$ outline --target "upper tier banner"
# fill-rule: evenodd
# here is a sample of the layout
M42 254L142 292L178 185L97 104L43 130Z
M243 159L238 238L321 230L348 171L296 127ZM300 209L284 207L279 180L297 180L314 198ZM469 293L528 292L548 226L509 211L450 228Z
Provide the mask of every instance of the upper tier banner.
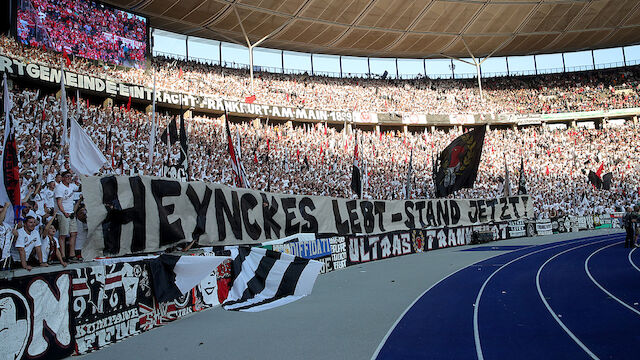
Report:
M185 108L223 112L225 108L231 114L313 121L327 122L352 122L352 111L340 111L309 109L251 103L223 99L219 97L194 95L168 91L156 90L156 99L158 103L178 106L182 103ZM108 79L65 71L65 85L71 88L95 92L105 97L118 96L125 98L130 98L152 102L153 88L116 82ZM26 62L0 55L0 71L21 78L49 83L60 84L61 69L31 62Z
M378 234L393 231L475 225L529 218L533 216L532 202L527 195L488 200L464 199L379 200L359 200L314 196L276 194L203 182L184 182L163 178L140 176L85 177L82 182L83 193L88 212L89 242L82 251L88 258L104 255L120 255L161 250L180 242L198 240L200 245L250 245L299 233L332 235Z
M622 116L640 115L640 108L633 108L550 114L440 114L384 113L312 109L258 104L260 99L253 103L246 103L242 101L228 100L214 96L204 96L168 91L156 90L157 103L179 107L181 103L186 108L193 108L200 111L223 112L225 108L233 115L252 117L265 117L315 122L354 123L392 125L411 125L415 126L440 125L504 124L537 125L544 121L570 120ZM94 92L105 97L118 96L125 99L129 97L151 103L153 91L151 87L121 83L101 77L79 74L65 70L65 85L70 88ZM42 82L60 84L61 68L22 60L0 55L0 72L6 72L14 77Z

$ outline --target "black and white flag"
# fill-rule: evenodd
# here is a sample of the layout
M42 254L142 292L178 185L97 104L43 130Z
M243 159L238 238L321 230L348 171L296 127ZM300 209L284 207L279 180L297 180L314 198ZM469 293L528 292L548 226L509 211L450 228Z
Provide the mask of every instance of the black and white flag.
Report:
M311 293L315 281L322 267L321 262L261 248L237 247L227 247L226 249L231 251L232 263L233 281L227 298L222 305L223 309L236 311L257 312L288 304Z
M354 153L354 157L352 169L352 177L350 186L352 190L357 196L358 198L362 198L362 188L361 173L360 169L359 160L358 137L356 132L355 140Z
M154 294L158 302L163 302L175 300L198 285L201 281L211 274L223 261L230 257L224 256L182 256L163 254L155 258L148 261L152 275L152 283Z

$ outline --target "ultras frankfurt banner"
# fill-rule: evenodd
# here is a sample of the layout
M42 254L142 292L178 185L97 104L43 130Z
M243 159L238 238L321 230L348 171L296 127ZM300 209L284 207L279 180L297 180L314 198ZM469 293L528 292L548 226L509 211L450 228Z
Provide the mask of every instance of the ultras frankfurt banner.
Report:
M391 231L475 225L529 218L533 215L532 204L527 195L487 200L469 199L435 199L383 201L379 200L354 200L328 197L278 194L201 182L183 182L164 178L146 177L106 176L102 177L88 177L83 180L83 193L89 214L88 221L90 240L83 250L88 256L119 255L163 249L180 242L197 240L200 245L247 245L277 239L299 233L311 233L326 235L378 234Z

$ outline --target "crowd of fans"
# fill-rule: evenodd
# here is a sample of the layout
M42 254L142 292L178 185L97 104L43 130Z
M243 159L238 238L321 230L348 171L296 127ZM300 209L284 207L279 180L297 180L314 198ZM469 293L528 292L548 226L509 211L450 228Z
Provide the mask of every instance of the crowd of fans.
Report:
M518 129L493 129L487 132L478 177L474 188L459 191L451 197L474 198L492 198L503 195L506 160L512 189L517 189L521 159L524 159L526 187L533 197L536 217L546 217L563 214L580 215L605 213L639 201L640 139L636 126L629 121L626 126L598 129L574 128L553 131L543 127L530 127ZM230 123L234 141L237 134L242 144L242 159L253 188L275 192L343 197L354 197L349 187L356 135L324 124L270 124L263 122ZM367 179L363 196L378 199L398 199L403 197L411 152L413 148L413 173L412 198L433 197L432 159L462 132L461 127L445 130L414 132L369 132L356 130L363 167ZM153 166L149 166L148 150L151 127L149 114L122 107L104 108L70 97L69 115L79 120L109 161L101 173L162 175L164 164L177 165L180 157L179 142L168 146L159 139L173 116L158 114L156 153ZM62 134L60 103L54 96L41 94L37 91L22 89L14 93L14 117L18 123L18 150L21 163L23 194L34 188L50 175L58 174L69 169L67 150L60 147ZM224 121L220 118L197 117L185 119L188 136L190 179L233 185ZM587 182L587 172L596 170L602 165L604 173L613 172L612 190L596 190ZM39 176L41 162L44 170Z
M433 196L432 159L465 129L459 127L411 132L345 130L323 124L276 123L262 120L231 124L231 133L241 141L242 159L252 188L279 193L304 194L354 198L350 187L354 148L358 141L364 180L364 198L383 199L403 199L410 160L413 170L410 198L429 198ZM493 198L504 195L506 177L512 190L518 188L522 159L527 192L534 199L535 218L545 218L564 215L594 215L612 212L640 202L640 137L637 125L629 121L622 126L606 126L600 129L574 128L555 130L539 126L514 129L491 129L487 133L475 188L457 191L451 198ZM638 106L637 90L640 68L533 77L492 79L485 83L487 101L481 103L471 83L457 80L435 81L428 80L398 81L359 79L337 79L269 74L260 74L254 91L259 102L311 107L386 111L424 111L429 113L510 112L522 113L604 109ZM64 176L69 169L68 149L62 145L61 101L46 91L24 88L16 82L12 91L13 113L16 125L24 219L36 218L34 229L49 243L48 258L57 257L65 264L65 249L56 245L53 235L62 224L54 220L55 194L63 183L77 201L81 195L73 185L77 178ZM160 135L175 116L158 111L154 163L149 165L149 138L152 130L150 114L119 106L105 108L69 92L69 116L78 120L109 160L100 173L162 175L166 165L176 165L180 158L180 143L164 144ZM195 116L186 119L189 156L189 178L234 186L224 119ZM249 94L249 79L243 72L193 63L180 63L155 58L158 88L241 98ZM71 67L74 71L111 77L115 80L148 85L150 73L135 69L100 67L88 60L75 57ZM3 36L0 46L6 55L52 65L58 60L59 54L22 46ZM601 168L603 173L613 172L611 190L596 190L587 180L587 172ZM65 210L78 216L73 220L78 229L86 229L86 216L81 207ZM73 260L73 248L80 249L86 233L73 238L67 256ZM12 229L4 227L0 229L0 242L12 237Z
M21 0L18 9L17 24L18 36L22 42L39 48L45 46L60 52L64 51L90 59L107 61L115 64L132 66L145 63L147 26L144 18L91 1L59 0Z
M331 110L347 110L381 112L441 114L496 114L503 113L522 114L601 110L634 107L640 107L640 66L594 71L521 77L504 77L483 79L484 102L480 100L476 80L444 79L437 80L425 78L408 80L352 78L337 78L256 72L253 88L247 70L226 68L194 61L183 61L160 57L153 57L145 70L132 68L124 69L97 65L93 61L75 57L68 68L73 71L127 83L153 86L152 68L156 69L157 88L197 95L217 96L242 101L247 97L256 95L256 103ZM10 38L2 37L0 41L2 52L12 57L49 64L60 64L60 53L44 51L40 48L24 47Z

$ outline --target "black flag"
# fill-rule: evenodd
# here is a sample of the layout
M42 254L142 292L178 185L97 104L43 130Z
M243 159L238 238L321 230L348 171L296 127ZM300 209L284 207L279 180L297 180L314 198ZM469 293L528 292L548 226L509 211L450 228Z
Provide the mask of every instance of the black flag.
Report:
M162 142L163 143L168 145L168 132L166 127L165 129L161 135L160 138Z
M180 118L180 146L181 150L180 155L180 160L179 162L185 171L188 179L190 178L189 173L188 146L187 141L186 125L185 126L183 113L181 111Z
M603 175L602 178L602 189L605 190L610 190L611 188L612 177L612 173L610 172L608 173Z
M178 141L178 137L177 126L175 118L173 118L169 124L168 126L169 136L170 145L172 145Z
M524 168L524 162L522 157L521 159L521 164L519 181L518 188L518 195L522 195L527 194L526 185L525 173Z
M591 171L590 171L588 175L588 179L591 184L597 189L601 189L602 187L602 181L595 172Z
M472 188L476 178L480 161L486 129L486 126L481 126L458 137L443 150L439 157L439 168L435 180L436 197L444 197L462 188Z
M357 133L355 139L354 156L354 160L352 168L351 188L356 195L361 199L362 193L362 187L361 174L359 166L359 161L358 142Z

